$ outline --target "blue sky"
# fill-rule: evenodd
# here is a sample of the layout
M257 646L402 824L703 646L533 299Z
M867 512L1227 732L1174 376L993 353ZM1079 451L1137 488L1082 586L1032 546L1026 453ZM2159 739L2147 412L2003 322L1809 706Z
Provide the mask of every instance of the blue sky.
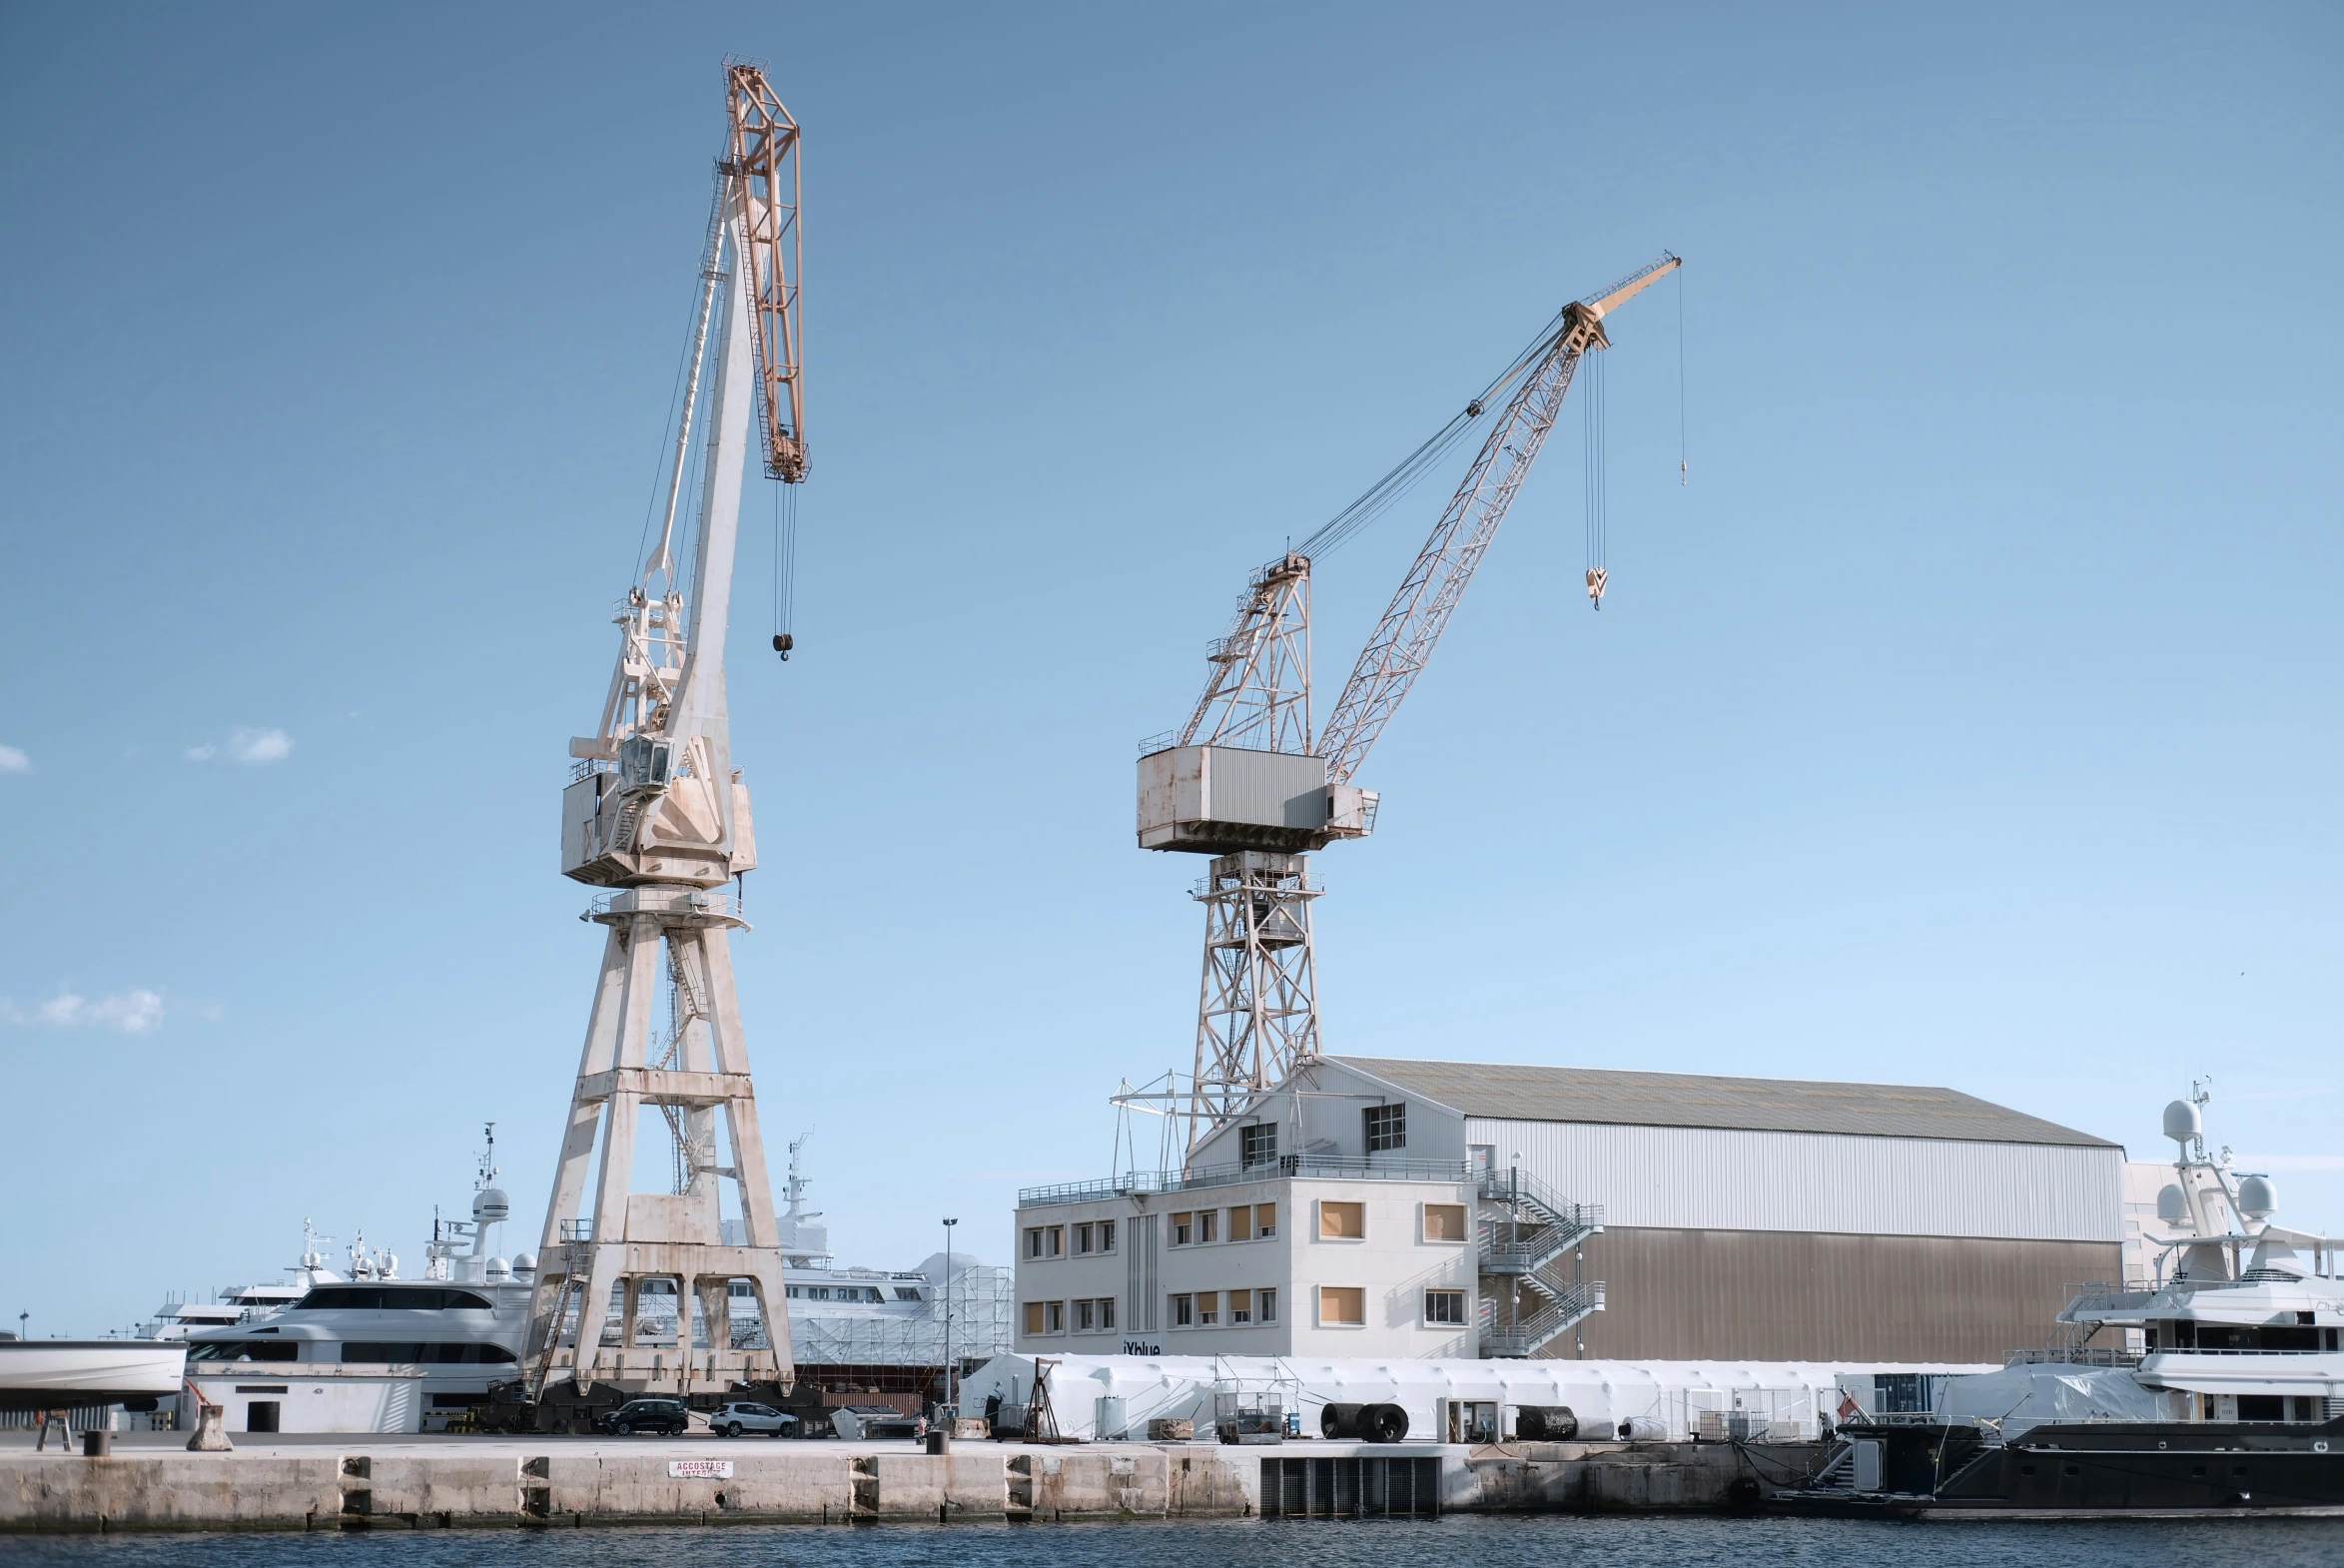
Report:
M1689 485L1678 484L1678 295L1666 284L1619 313L1610 363L1611 593L1599 617L1583 598L1579 420L1567 413L1428 671L1360 778L1384 796L1375 839L1328 851L1318 912L1326 1038L1335 1051L1947 1084L2155 1153L2158 1107L2210 1074L2213 1136L2275 1173L2292 1219L2344 1227L2337 470L2342 19L2317 5L2225 8L814 7L10 9L0 23L0 474L18 651L0 711L11 1198L0 1224L0 1308L85 1333L292 1262L304 1217L419 1255L432 1204L463 1205L478 1123L493 1119L517 1213L540 1212L600 937L553 863L565 741L596 714L684 328L727 52L763 57L805 131L808 435L795 658L767 655L770 520L744 544L731 697L765 860L736 952L769 1140L810 1132L816 1192L853 1259L904 1266L934 1249L938 1215L1000 1259L1017 1185L1105 1172L1114 1083L1186 1063L1193 1044L1199 869L1131 846L1132 742L1182 717L1244 572L1333 511L1454 410L1557 306L1669 249L1682 254ZM1438 507L1427 489L1320 570L1319 663L1343 670Z

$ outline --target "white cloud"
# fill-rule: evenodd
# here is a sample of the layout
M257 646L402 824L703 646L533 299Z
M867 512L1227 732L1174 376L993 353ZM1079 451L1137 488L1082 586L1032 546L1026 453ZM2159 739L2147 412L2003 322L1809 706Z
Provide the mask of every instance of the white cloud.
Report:
M230 754L237 762L248 765L259 765L283 760L289 755L295 743L283 730L272 728L257 729L240 727L232 732L229 742Z
M232 731L225 745L208 742L187 749L184 754L191 761L208 762L224 753L229 759L244 765L263 765L283 760L290 755L296 743L285 731L275 728L239 727Z
M0 773L26 774L33 771L28 754L23 750L14 746L0 745Z
M135 1035L147 1033L160 1026L165 1010L163 999L155 991L140 988L93 1001L74 993L64 991L27 1014L13 1004L0 999L0 1023L63 1028L98 1027Z

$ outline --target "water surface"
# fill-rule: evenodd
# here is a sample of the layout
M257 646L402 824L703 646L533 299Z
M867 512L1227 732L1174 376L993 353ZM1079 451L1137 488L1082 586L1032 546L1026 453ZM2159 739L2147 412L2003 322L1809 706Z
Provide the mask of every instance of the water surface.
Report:
M1433 1521L1244 1520L1031 1525L634 1527L79 1537L0 1537L0 1562L114 1568L184 1564L196 1568L591 1568L656 1564L663 1568L1751 1568L1808 1564L1820 1568L2310 1568L2344 1564L2344 1520L1891 1524L1779 1519L1460 1515Z

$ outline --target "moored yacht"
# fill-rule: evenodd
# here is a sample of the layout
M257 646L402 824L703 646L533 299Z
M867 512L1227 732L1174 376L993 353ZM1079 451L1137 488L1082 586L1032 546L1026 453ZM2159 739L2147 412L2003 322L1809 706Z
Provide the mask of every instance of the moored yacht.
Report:
M2266 1176L2232 1172L2228 1152L2209 1158L2203 1135L2203 1090L2166 1108L2163 1133L2178 1145L2173 1180L2159 1194L2151 1274L2118 1284L2085 1286L2057 1316L2069 1335L2064 1351L2015 1357L2001 1372L1945 1379L1926 1411L1892 1415L1852 1402L1834 1445L1807 1484L1776 1496L1790 1510L1925 1515L2270 1512L2344 1513L2344 1283L2338 1274L2338 1239L2278 1225L2274 1185ZM2112 1329L2123 1342L2091 1343Z

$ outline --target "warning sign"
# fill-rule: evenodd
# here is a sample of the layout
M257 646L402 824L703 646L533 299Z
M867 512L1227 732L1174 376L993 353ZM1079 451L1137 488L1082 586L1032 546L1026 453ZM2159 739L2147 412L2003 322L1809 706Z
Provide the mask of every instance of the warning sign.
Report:
M673 1459L668 1462L668 1473L671 1478L729 1479L733 1476L733 1462L728 1459Z

